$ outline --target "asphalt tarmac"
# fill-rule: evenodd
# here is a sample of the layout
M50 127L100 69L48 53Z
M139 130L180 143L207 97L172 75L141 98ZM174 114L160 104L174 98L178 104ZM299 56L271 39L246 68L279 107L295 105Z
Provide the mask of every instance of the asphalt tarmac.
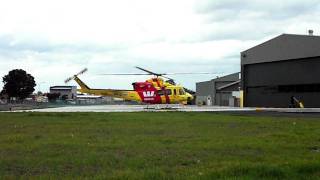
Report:
M189 106L174 104L166 105L161 104L157 105L99 105L77 106L69 106L53 108L37 109L28 110L24 110L22 111L33 112L138 112L159 111L192 111L201 112L212 111L216 112L227 111L251 111L255 109L251 108L238 108L230 107L208 106ZM18 110L19 113L23 110Z
M303 116L320 117L320 108L302 108L304 109L298 108L248 108L232 107L210 106L183 105L175 104L166 105L162 104L157 105L99 105L77 106L70 106L54 108L37 109L27 110L19 110L14 112L153 112L170 111L193 112L226 112L235 114L258 115L266 115L279 116L277 115L286 116Z

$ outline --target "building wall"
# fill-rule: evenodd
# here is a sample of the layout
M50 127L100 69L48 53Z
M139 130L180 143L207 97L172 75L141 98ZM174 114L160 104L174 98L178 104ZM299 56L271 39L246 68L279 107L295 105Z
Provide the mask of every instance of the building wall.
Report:
M230 106L228 105L229 99L231 96L232 98L232 94L231 91L224 91L226 90L220 91L216 90L215 97L213 103L213 105L222 106ZM235 81L218 81L214 83L216 88L224 86L233 82Z
M67 95L68 97L68 99L75 99L77 94L77 90L76 86L72 86L70 89L60 88L62 89L56 88L50 88L50 93L60 93L60 99L63 95Z
M196 104L205 104L203 103L204 101L206 105L207 104L208 98L209 96L211 100L211 105L224 106L226 106L226 101L227 103L228 99L222 91L221 94L217 95L217 90L218 88L239 80L239 73L234 73L226 76L216 78L209 81L202 82L196 83L196 96L197 94L196 100ZM231 94L231 89L229 93L229 91L225 93L232 97ZM238 88L235 89L238 90Z
M281 107L288 108L290 104L290 100L291 96L295 96L298 100L302 101L305 107L309 108L314 107L320 107L320 105L319 101L320 97L319 92L304 92L276 93L267 93L259 91L251 91L247 96L245 102L245 106L250 107Z
M229 106L229 99L232 98L232 92L217 92L216 97L216 103L220 105L218 106Z
M290 97L293 96L304 102L305 107L320 107L320 77L320 73L319 69L320 65L320 57L315 57L313 58L309 58L274 62L242 65L243 76L242 87L244 91L244 106L253 107L288 107L290 103Z
M212 81L204 81L206 82L202 82L196 83L196 104L207 104L207 100L208 96L211 98L211 102L213 103L212 101L214 98L215 91L214 86L214 82Z

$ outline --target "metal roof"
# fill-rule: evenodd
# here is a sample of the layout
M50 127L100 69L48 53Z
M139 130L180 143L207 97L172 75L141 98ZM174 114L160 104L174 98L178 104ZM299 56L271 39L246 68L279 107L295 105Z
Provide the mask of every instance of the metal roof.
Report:
M289 60L305 58L316 57L320 56L320 36L306 35L283 34L270 40L249 49L245 51L241 52L241 65L250 64L262 63L269 62Z
M215 77L217 78L210 80L213 81L223 81L221 82L226 81L235 81L239 79L240 79L240 72L236 72L236 73L229 74L221 77Z
M49 90L70 90L74 88L76 88L76 86L53 86L49 88L51 89Z
M225 85L217 88L217 90L221 90L236 84L238 84L242 81L240 80L233 82Z

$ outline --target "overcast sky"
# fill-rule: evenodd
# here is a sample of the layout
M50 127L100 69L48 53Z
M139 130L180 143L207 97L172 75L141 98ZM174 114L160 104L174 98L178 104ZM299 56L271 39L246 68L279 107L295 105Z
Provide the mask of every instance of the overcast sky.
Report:
M86 67L90 70L80 77L90 86L96 88L131 88L131 82L145 80L146 76L117 77L113 76L98 76L102 73L136 73L141 72L133 66L140 66L156 72L216 72L218 75L197 75L171 76L177 81L188 88L195 89L195 82L210 80L215 77L240 71L240 52L252 47L269 39L284 33L299 34L307 34L307 29L313 29L316 35L320 34L320 3L316 0L264 0L165 0L30 0L26 1L16 0L0 0L0 77L6 75L11 69L23 69L34 76L38 85L35 90L48 91L48 86L59 85L64 85L64 80ZM72 81L69 85L75 85ZM4 85L0 83L0 89Z

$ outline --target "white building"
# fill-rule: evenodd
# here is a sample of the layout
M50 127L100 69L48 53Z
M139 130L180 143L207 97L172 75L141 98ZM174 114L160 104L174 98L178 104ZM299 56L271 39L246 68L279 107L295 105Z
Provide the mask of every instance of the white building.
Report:
M51 87L50 88L50 93L58 93L60 94L59 98L72 99L76 99L77 95L77 87L75 86L53 86Z

